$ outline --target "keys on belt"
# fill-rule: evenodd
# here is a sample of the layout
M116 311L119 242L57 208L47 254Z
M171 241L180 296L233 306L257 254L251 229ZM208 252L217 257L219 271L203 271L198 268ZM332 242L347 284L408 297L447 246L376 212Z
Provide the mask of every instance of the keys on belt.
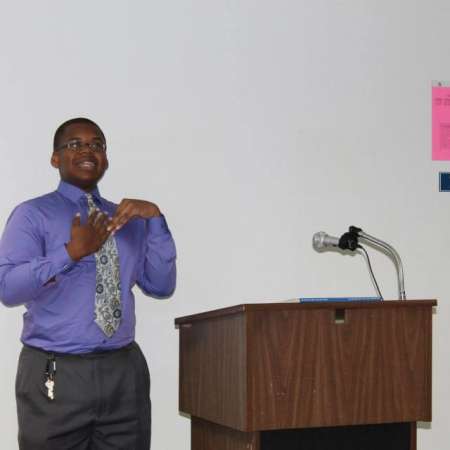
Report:
M54 354L49 354L47 360L45 376L46 381L45 382L45 386L47 389L47 395L50 400L54 400L55 395L54 394L55 385L56 369L56 360Z

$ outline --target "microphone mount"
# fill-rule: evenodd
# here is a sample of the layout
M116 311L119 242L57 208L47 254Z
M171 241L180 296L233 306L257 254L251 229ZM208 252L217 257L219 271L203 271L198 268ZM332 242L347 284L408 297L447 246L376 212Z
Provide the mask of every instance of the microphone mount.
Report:
M355 251L358 247L359 243L358 242L358 232L355 230L360 230L354 227L350 227L349 232L347 232L342 235L339 240L339 245L338 245L342 250L346 250Z

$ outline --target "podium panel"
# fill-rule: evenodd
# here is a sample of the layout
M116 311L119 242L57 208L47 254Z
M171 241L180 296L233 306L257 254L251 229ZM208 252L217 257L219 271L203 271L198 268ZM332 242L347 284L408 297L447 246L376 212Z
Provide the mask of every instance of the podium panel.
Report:
M346 308L337 313L341 308L330 308L303 310L264 310L248 313L248 430L319 427L400 422L431 421L431 307L392 306L388 307L374 307Z

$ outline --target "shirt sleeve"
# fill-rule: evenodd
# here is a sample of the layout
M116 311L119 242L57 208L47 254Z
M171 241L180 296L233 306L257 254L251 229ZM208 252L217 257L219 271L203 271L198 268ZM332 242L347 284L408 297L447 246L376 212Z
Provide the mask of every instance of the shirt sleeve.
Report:
M14 306L29 302L35 298L47 282L52 282L53 277L71 268L73 264L64 244L54 249L51 253L45 254L45 246L39 213L33 206L23 202L12 213L8 220L0 242L0 301L9 306Z
M164 216L149 218L145 222L145 246L142 259L139 264L138 270L137 283L141 290L147 295L159 298L169 297L174 291L176 284L176 251L175 244L166 222Z

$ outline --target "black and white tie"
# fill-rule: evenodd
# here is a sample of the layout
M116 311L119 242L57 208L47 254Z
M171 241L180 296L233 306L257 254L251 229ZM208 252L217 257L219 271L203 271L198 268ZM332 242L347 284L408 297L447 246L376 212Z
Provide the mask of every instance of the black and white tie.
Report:
M106 336L111 337L117 330L119 326L122 313L121 306L121 296L120 275L119 256L116 242L114 236L109 236L101 248L95 253L96 265L96 282L95 305L95 321L102 330ZM86 194L88 203L88 213L91 214L97 209L93 200L92 194Z

